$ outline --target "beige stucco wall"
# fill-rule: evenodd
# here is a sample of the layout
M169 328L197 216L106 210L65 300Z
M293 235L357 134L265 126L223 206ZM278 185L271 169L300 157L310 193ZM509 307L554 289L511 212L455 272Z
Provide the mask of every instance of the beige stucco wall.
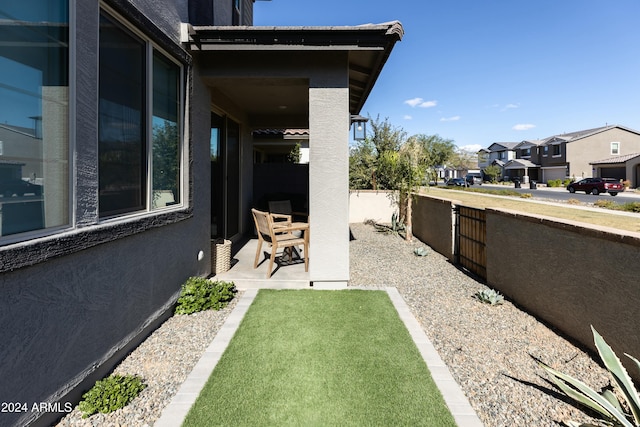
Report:
M570 163L570 169L569 173L571 177L575 176L578 179L584 177L593 177L593 166L588 163L601 160L616 156L611 153L611 142L620 142L620 151L619 155L625 155L640 152L640 135L617 128L612 129L566 144L567 158Z
M640 336L637 332L640 313L640 233L626 232L569 221L508 211L487 209L487 281L489 286L505 294L507 298L589 348L593 348L593 341L590 325L594 326L605 338L618 354L625 352L640 357Z
M359 223L371 220L381 223L389 223L393 214L397 211L397 206L391 198L389 191L365 190L351 190L349 197L349 223Z
M454 254L453 250L454 240L454 226L453 205L459 202L428 196L417 196L412 205L412 227L413 235L449 259L453 261Z

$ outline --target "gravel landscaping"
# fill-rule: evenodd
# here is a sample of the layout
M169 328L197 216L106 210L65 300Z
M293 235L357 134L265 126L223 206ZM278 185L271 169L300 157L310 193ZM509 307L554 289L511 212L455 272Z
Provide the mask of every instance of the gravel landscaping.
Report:
M545 374L532 359L532 355L596 388L609 384L608 375L588 355L549 328L508 301L496 306L482 303L471 297L486 286L470 277L419 241L407 242L397 236L376 232L372 225L350 224L354 240L350 242L351 286L382 287L392 286L397 288L456 379L485 426L553 426L564 420L589 421L584 412L557 398ZM222 325L240 297L240 291L230 306L218 312L210 311L187 316L175 316L168 320L118 366L116 373L140 375L148 386L128 407L110 414L97 414L84 420L77 409L62 419L58 426L152 426ZM419 258L413 252L416 247L425 247L429 253Z

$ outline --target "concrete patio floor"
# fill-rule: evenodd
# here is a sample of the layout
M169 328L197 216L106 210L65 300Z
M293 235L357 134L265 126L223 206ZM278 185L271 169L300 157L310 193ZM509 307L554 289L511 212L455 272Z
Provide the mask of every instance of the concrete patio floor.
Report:
M263 254L260 259L260 263L257 268L253 268L258 241L257 237L235 243L232 251L231 268L226 272L211 276L216 280L234 282L237 288L242 289L305 289L311 286L309 273L305 272L304 261L294 256L293 263L282 262L282 250L278 251L272 272L271 278L267 278L267 272L269 264L269 256L271 248L263 243L262 250Z

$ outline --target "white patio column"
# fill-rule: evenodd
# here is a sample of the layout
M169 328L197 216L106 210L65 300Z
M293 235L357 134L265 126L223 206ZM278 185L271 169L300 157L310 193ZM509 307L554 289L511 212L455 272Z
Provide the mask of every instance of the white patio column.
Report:
M337 87L310 87L309 92L309 150L310 155L309 170L310 253L309 273L314 287L332 288L346 286L349 276L349 229L348 218L349 214L348 169L349 115L348 105L349 101L349 92L347 87Z

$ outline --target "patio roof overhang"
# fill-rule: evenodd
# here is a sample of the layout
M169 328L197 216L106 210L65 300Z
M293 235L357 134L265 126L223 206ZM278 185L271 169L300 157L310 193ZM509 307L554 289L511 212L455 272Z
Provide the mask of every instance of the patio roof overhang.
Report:
M214 54L216 58L228 58L232 55L237 58L245 54L262 59L262 64L268 67L274 65L267 62L270 58L281 67L286 59L293 65L296 60L302 61L309 58L323 58L332 53L348 55L349 114L359 114L374 86L396 42L401 40L404 34L403 26L397 21L380 24L369 24L358 26L296 27L255 27L251 26L195 27L185 24L182 33L182 41L194 55L204 58ZM308 117L308 87L302 79L290 78L280 78L277 89L269 88L275 82L267 81L257 72L253 78L244 78L241 84L228 77L222 85L219 78L215 85L222 90L227 98L232 99L249 115L255 117L283 117L283 113L295 111L299 117ZM294 120L282 125L304 127L303 123ZM264 120L254 120L256 126L275 125ZM282 105L288 105L287 112L283 112ZM279 96L272 96L275 90Z

